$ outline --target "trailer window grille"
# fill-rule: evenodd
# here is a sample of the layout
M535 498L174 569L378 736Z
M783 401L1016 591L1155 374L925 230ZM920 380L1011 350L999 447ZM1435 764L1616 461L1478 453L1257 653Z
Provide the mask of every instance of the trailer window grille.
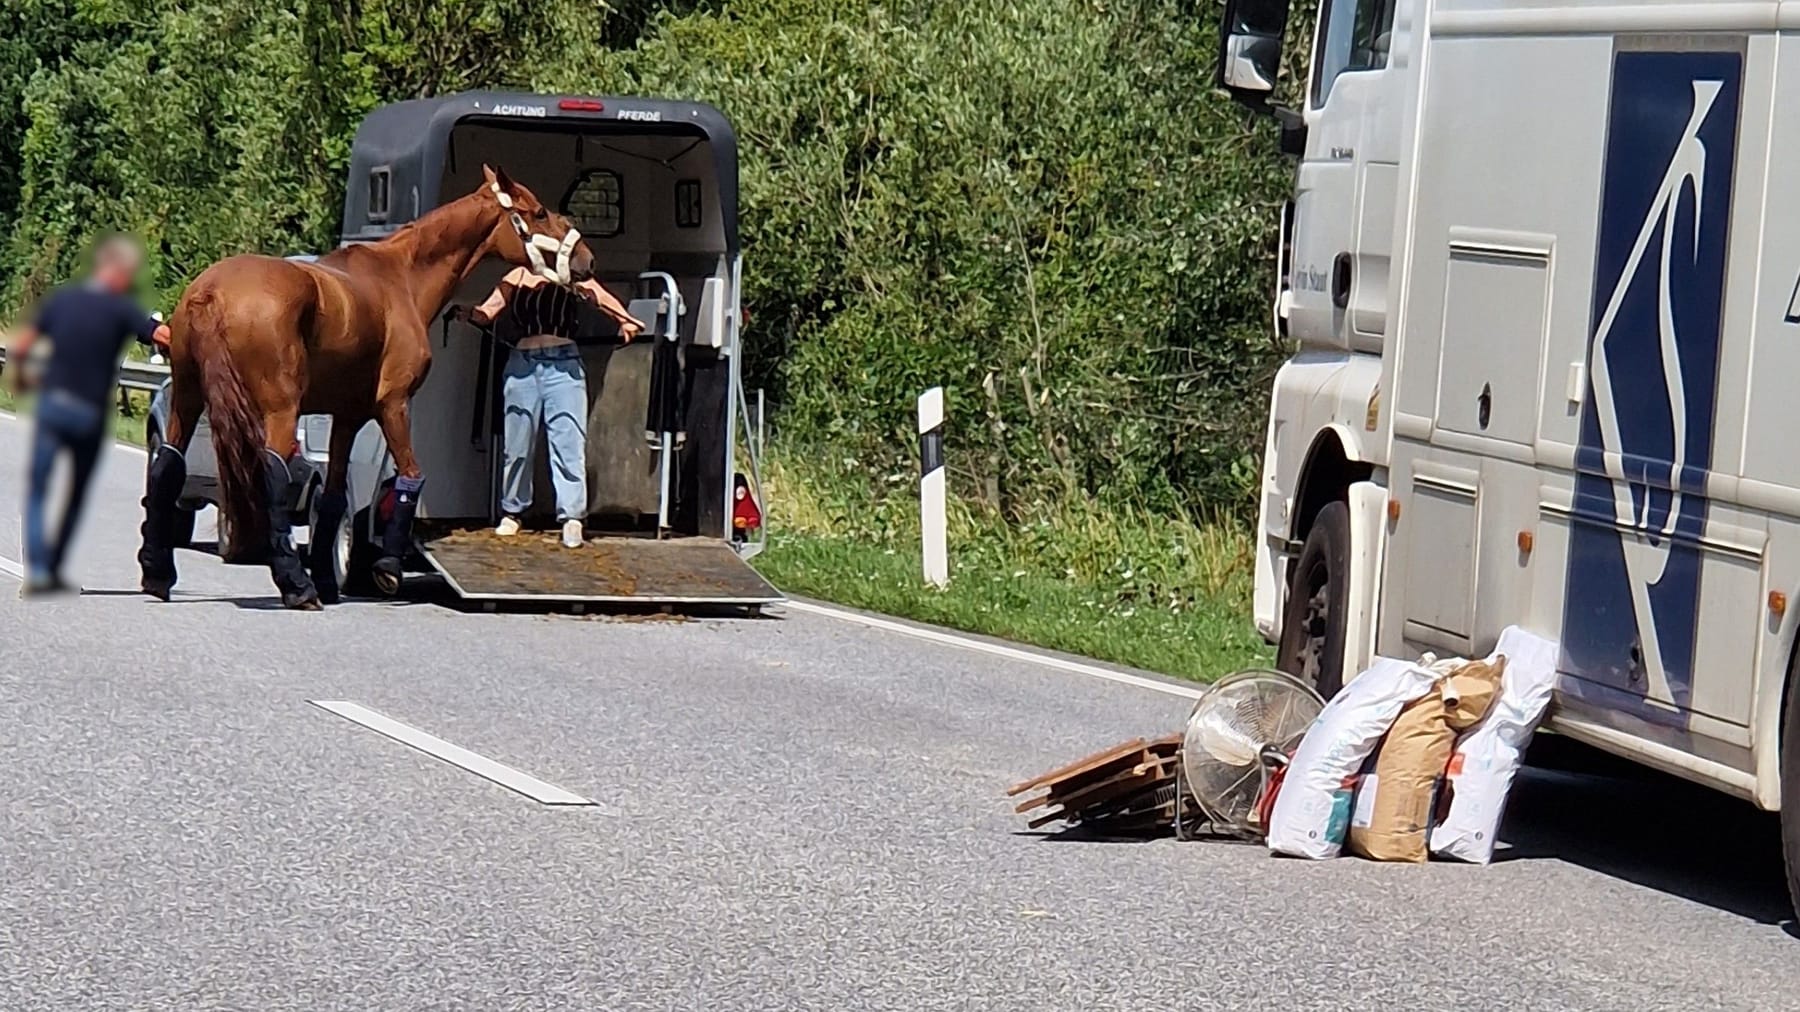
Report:
M563 213L573 219L578 229L585 235L604 238L619 235L623 229L622 200L622 181L618 173L604 169L594 169L583 172L563 200Z
M702 193L701 181L696 179L683 179L677 181L675 195L675 214L677 228L700 228L703 220Z
M384 222L389 218L391 201L391 172L389 166L372 169L369 175L368 208L368 219L372 222Z

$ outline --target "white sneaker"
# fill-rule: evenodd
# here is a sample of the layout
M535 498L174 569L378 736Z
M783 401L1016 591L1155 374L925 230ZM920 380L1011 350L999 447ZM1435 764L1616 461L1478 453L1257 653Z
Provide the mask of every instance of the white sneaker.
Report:
M502 537L509 537L517 535L522 530L518 519L512 516L505 516L495 530L496 535Z
M585 539L584 523L580 520L572 519L564 523L562 531L562 546L572 549L581 547Z

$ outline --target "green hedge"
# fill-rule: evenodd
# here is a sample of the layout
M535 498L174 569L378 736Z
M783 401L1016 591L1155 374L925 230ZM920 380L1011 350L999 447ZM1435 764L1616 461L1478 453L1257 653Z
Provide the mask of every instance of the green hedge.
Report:
M1018 520L1071 497L1189 511L1248 508L1275 348L1267 325L1275 210L1292 172L1274 153L1272 132L1211 91L1217 10L1169 0L907 0L878 4L815 0L595 4L592 0L479 0L450 4L370 0L14 0L0 16L0 149L20 152L0 173L0 216L12 237L0 252L0 309L14 309L68 272L82 244L98 230L129 227L150 239L157 296L167 301L204 264L228 252L318 250L334 241L348 142L361 115L382 101L480 86L692 97L719 104L740 129L752 382L772 388L784 442L849 462L848 477L881 489L911 461L913 397L930 384L947 387L956 491Z

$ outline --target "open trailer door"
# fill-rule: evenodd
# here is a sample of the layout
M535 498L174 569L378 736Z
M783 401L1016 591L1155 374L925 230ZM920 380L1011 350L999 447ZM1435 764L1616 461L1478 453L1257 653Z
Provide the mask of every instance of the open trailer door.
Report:
M371 112L356 137L345 209L345 242L375 239L478 186L484 164L499 167L577 225L595 256L595 277L648 326L640 339L625 343L613 322L585 305L576 342L581 349L589 402L587 433L588 537L581 549L562 549L554 534L553 489L540 433L535 462L534 502L522 518L528 533L502 538L495 534L501 473L502 377L514 340L507 315L490 331L456 320L434 328L431 373L411 404L415 446L426 481L418 512L419 547L427 562L461 596L472 601L757 608L782 598L747 562L762 548L757 444L749 429L741 371L741 289L735 137L722 114L704 104L625 98L567 98L482 92L400 103ZM497 261L478 264L452 298L463 306L482 301L505 270Z

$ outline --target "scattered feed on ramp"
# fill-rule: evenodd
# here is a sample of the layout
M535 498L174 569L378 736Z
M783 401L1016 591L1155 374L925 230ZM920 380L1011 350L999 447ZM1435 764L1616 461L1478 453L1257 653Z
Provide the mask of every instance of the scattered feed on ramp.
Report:
M461 597L477 600L531 600L633 604L691 604L753 607L782 601L781 595L722 540L706 538L653 539L645 537L592 537L579 549L562 548L555 533L527 532L503 539L488 528L439 527L426 531L421 545L428 560Z

